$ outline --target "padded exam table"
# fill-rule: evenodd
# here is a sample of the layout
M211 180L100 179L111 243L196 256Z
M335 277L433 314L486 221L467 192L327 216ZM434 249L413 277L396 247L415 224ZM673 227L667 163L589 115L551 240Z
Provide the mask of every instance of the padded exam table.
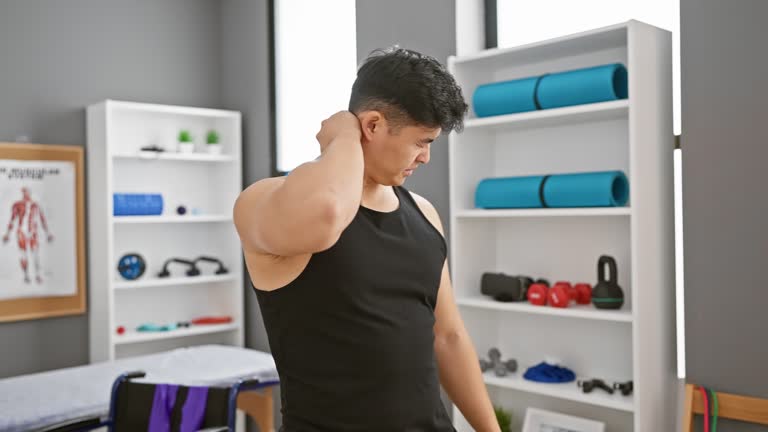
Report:
M108 413L112 383L122 373L140 370L146 372L146 377L136 381L203 386L231 386L241 379L258 379L262 381L277 381L278 376L274 361L271 354L239 347L215 345L202 345L153 354L8 378L0 380L0 432L24 432L87 416L104 416ZM238 408L253 417L262 431L273 431L273 407L271 386L258 392L242 393L238 399Z

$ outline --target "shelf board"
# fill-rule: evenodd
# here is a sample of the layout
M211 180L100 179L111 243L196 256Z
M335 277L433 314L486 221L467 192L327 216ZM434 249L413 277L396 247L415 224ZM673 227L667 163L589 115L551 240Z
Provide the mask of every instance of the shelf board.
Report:
M148 152L138 152L134 153L113 153L113 158L118 160L123 159L123 160L172 161L207 162L231 162L235 160L233 156L223 154L219 155L204 153L186 153L164 152L160 153Z
M629 109L629 101L625 99L615 101L595 103L575 106L488 117L467 119L464 124L466 132L477 130L482 131L490 131L509 130L525 128L559 126L577 123L627 118Z
M239 325L234 323L227 324L201 325L162 332L138 332L134 331L128 332L122 335L117 335L113 337L116 345L171 339L199 335L234 331L239 329Z
M224 275L205 275L190 277L157 278L153 277L135 281L118 281L114 283L114 290L130 290L146 288L177 286L196 285L210 283L234 281L238 278L233 274L226 274Z
M592 52L627 45L627 29L634 20L625 22L526 44L513 47L487 49L470 55L449 57L449 64L456 66L466 65L495 70L494 65L511 63L522 64L534 63L545 59L558 58L568 55L572 56L579 53Z
M539 217L581 217L604 216L631 216L631 207L591 207L589 208L552 208L530 209L476 209L460 210L456 212L456 217L461 218L503 218L526 217L538 218Z
M622 411L634 412L634 399L632 395L624 397L619 391L611 395L599 389L594 390L590 393L583 393L575 381L570 383L542 383L525 380L522 372L518 371L517 373L503 377L496 377L491 371L483 374L484 381L487 385L537 394L573 401L586 404L610 408Z
M157 216L113 216L112 221L116 224L137 224L176 223L200 223L223 222L232 222L233 220L232 215L186 215L182 216L172 215L161 215Z
M128 101L106 100L107 108L123 111L131 111L149 114L164 114L221 118L239 119L241 116L240 112L226 110L207 108L170 105L146 103Z
M488 298L480 297L465 297L456 299L456 303L460 306L492 310L533 314L557 316L573 318L631 323L633 319L631 310L603 310L597 309L591 305L571 305L567 308L557 308L549 306L538 306L532 305L526 302L499 302Z

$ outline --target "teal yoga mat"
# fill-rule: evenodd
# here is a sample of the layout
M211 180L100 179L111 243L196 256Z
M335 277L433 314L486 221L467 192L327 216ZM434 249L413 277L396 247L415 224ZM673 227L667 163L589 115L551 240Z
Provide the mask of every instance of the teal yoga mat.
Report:
M627 203L629 196L629 185L626 177L622 171L606 171L604 172L595 172L553 175L547 178L543 186L543 197L545 206L552 207L612 207L623 206Z
M629 185L626 176L620 171L594 172L550 175L494 178L483 179L478 185L475 194L475 207L487 209L559 207L606 207L625 206L629 197Z
M540 196L541 185L546 176L527 176L523 177L489 178L482 180L476 189L475 200L475 204L477 208L495 209L508 208L531 208L542 207L542 202Z
M535 100L536 86L541 77L532 77L515 80L485 84L478 86L473 95L473 107L477 117L485 117L531 111L535 111L537 107Z
M537 88L536 98L541 108L546 109L624 99L628 98L628 81L627 70L621 63L612 64L555 73L543 76Z

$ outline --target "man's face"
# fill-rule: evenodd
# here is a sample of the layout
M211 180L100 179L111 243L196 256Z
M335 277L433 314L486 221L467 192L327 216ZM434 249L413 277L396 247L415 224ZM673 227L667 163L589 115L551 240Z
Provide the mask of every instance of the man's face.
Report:
M30 198L29 188L23 187L21 190L23 197L24 200L29 200Z
M373 129L363 130L363 147L366 175L378 183L387 186L400 186L420 165L429 163L431 143L439 136L441 129L418 126L401 126L393 130L383 118Z

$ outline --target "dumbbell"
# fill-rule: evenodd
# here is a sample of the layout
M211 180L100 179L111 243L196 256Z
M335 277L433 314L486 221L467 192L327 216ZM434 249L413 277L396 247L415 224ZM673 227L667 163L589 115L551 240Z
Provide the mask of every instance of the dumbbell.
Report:
M578 387L582 388L584 393L590 393L595 388L599 388L605 391L610 394L614 394L614 389L610 387L601 379L592 379L585 381L578 381L577 383Z
M535 283L530 286L528 292L528 299L531 304L543 306L549 303L552 307L566 308L572 300L580 304L589 304L591 301L591 285L584 283L579 283L574 286L565 281L558 281L552 288L542 283Z
M501 353L496 347L489 349L488 356L491 360L480 359L480 367L483 372L493 368L495 375L501 377L506 376L509 372L513 373L517 371L517 361L514 359L509 359L505 361L501 361Z
M615 382L613 386L614 389L619 390L620 390L622 395L627 396L629 396L633 391L633 381L629 381L624 383L619 382Z
M557 307L567 307L569 302L570 301L574 301L578 304L586 305L591 303L591 295L592 289L590 285L586 283L578 283L574 285L566 281L557 281L549 293L549 300L551 305Z
M527 296L529 303L542 306L547 304L547 299L549 288L549 282L545 279L538 279L528 287Z

